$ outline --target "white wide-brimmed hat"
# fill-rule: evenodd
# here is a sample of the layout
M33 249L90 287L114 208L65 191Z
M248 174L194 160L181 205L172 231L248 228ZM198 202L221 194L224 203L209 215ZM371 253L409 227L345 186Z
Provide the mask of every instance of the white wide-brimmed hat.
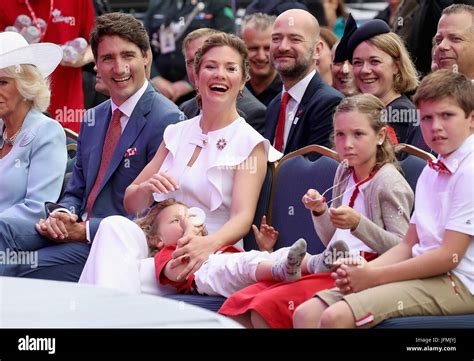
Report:
M0 32L0 69L1 69L11 66L29 64L36 66L44 77L45 78L51 74L62 60L63 52L61 47L52 43L43 43L29 44L23 36L18 33L9 31L5 32Z

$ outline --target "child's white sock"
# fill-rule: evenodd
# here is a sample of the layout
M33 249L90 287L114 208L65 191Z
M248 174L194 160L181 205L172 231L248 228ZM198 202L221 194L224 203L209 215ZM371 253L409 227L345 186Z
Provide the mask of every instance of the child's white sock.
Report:
M274 279L289 282L295 281L301 277L301 264L303 259L306 254L307 245L305 240L301 238L294 243L290 248L288 252L287 257L280 260L274 263L272 267L272 274Z
M348 257L349 248L344 241L339 240L334 242L323 252L319 254L311 256L308 260L307 264L308 272L311 273L316 273L329 272L331 269L335 261L340 258Z

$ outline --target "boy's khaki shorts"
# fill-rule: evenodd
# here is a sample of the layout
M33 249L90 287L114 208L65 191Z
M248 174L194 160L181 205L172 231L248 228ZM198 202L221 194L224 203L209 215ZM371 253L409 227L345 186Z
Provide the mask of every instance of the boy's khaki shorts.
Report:
M455 290L448 275L443 275L422 279L412 280L392 283L379 286L356 293L344 295L336 288L320 291L314 295L330 306L339 301L344 300L350 307L355 318L356 327L372 327L385 320L390 318L408 316L427 316L463 314L474 313L474 296L453 273L451 276L456 286Z

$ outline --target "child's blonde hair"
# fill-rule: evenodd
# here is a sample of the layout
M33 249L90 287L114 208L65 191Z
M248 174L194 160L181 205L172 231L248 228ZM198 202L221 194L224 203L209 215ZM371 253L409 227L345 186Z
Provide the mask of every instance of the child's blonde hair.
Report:
M149 255L154 256L159 250L155 240L157 236L157 228L155 224L156 217L159 215L162 210L170 206L177 205L181 205L187 207L184 203L179 202L172 198L160 202L153 206L145 216L135 219L134 221L142 230L145 234L149 250Z
M371 128L378 134L383 127L387 127L386 116L386 109L384 103L374 95L366 93L368 94L359 94L349 97L344 98L337 107L333 119L333 128L335 125L335 119L337 114L355 111L365 115ZM394 148L390 138L388 131L382 143L383 144L377 146L376 161L374 169L379 168L388 163L392 163L398 168L398 163L395 154ZM333 145L334 143L334 133L333 135Z

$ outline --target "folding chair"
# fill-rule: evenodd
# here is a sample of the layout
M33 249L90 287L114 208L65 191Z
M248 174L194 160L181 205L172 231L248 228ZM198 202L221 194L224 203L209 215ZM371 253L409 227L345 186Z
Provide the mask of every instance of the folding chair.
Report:
M335 173L339 163L337 153L329 148L317 145L311 145L288 154L280 160L275 170L274 179L271 194L270 212L266 221L279 231L279 237L274 249L290 246L299 238L303 238L307 241L309 253L313 254L320 253L325 249L314 228L310 212L300 201L309 188L317 189L321 194L326 190L332 187ZM329 200L332 196L332 192L330 191L324 196ZM313 161L307 157L314 158L315 153L320 156Z
M64 128L65 133L67 138L73 141L73 142L77 142L79 134L67 128Z
M395 146L395 151L398 153L404 152L408 155L401 161L399 163L405 178L414 192L415 192L416 188L416 184L419 176L426 165L428 160L435 160L436 158L431 154L423 150L408 144L401 143Z
M273 176L275 171L276 165L275 163L267 162L267 170L265 178L259 197L253 223L258 227L260 227L263 215L268 215L269 208L270 204L270 199ZM251 228L249 232L244 238L244 248L246 251L253 250L258 250L258 246L255 239L252 229Z
M66 167L65 174L61 191L61 198L66 188L74 166L76 161L77 145L78 134L71 130L64 127L64 131L66 136L67 158L67 162Z

